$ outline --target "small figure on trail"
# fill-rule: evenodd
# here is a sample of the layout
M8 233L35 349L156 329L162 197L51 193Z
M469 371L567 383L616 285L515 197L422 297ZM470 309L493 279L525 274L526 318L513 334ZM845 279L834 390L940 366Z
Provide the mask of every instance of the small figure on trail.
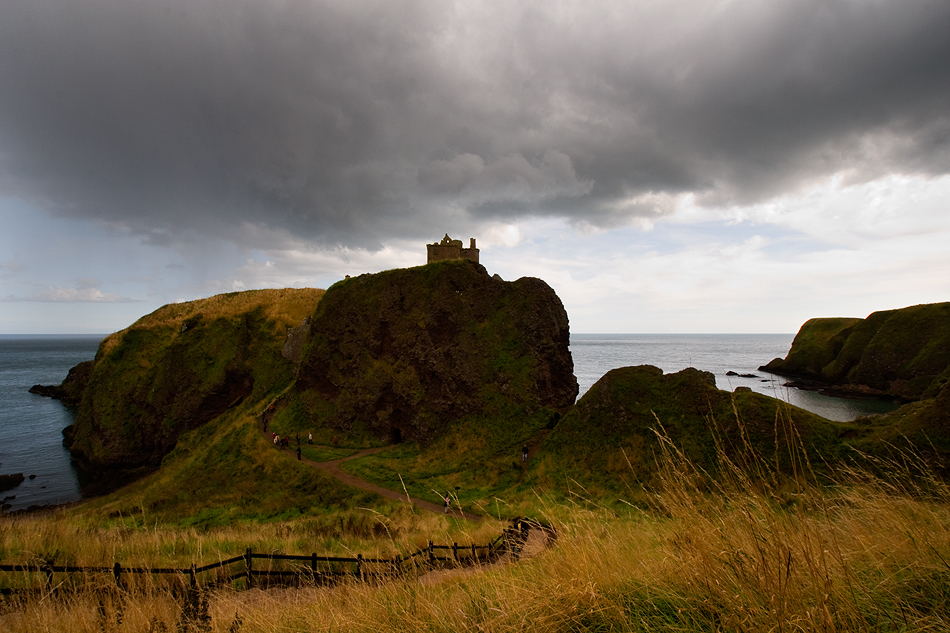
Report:
M312 432L309 432L308 435L308 444L313 444L313 439Z
M525 444L522 449L522 457L521 461L525 462L527 461L528 453L528 448Z
M447 494L444 499L444 512L446 515L449 511L450 505L450 498Z
M332 439L332 443L334 447L336 447L338 443L338 437L336 436L335 435Z
M297 458L299 462L301 459L301 449L299 445L297 448Z

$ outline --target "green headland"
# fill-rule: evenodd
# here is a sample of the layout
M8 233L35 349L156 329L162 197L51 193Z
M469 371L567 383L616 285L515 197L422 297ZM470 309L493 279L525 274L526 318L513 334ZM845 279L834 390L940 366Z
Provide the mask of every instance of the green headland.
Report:
M0 562L42 559L89 565L188 565L208 555L226 560L251 547L290 553L403 555L433 539L464 544L488 540L517 516L533 517L557 528L558 544L527 561L445 578L405 579L378 586L298 587L282 609L279 595L207 589L203 630L761 630L936 630L949 622L950 494L945 483L950 446L950 303L915 306L856 318L812 319L802 326L786 359L776 359L763 368L847 396L887 396L905 403L891 414L837 423L744 388L720 391L711 374L692 369L666 375L651 365L610 370L577 402L567 315L555 292L539 278L504 281L465 259L344 279L329 288L248 291L166 306L103 340L95 359L72 370L63 384L40 390L77 407L76 422L63 433L91 496L73 507L0 519ZM53 630L192 630L180 594L161 588L112 599L73 586L72 598L44 611L35 601L10 603L0 627L25 631L44 622ZM434 511L448 494L452 513ZM274 443L274 435L290 440L285 450Z

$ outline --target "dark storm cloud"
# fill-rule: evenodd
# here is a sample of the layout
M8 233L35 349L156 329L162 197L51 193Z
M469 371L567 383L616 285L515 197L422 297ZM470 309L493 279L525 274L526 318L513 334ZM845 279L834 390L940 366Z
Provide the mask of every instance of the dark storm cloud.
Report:
M685 2L545 3L352 2L49 0L0 0L0 185L3 194L31 200L60 214L99 219L139 232L154 244L212 232L260 247L267 227L319 242L372 247L390 235L427 237L446 215L459 221L547 214L605 227L667 212L657 198L693 192L702 203L752 202L783 194L835 173L860 181L893 172L936 176L950 171L950 3L926 0Z

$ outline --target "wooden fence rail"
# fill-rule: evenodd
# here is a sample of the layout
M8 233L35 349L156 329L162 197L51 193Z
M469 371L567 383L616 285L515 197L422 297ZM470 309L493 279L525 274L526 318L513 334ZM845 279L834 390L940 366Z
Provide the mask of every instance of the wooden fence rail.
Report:
M0 564L0 578L7 581L7 574L24 574L28 580L34 573L45 576L43 586L0 587L0 593L5 594L52 590L54 574L112 575L116 586L122 586L126 575L174 575L187 580L192 587L198 586L199 574L220 570L218 577L208 584L233 583L244 579L245 589L258 584L267 586L281 584L308 582L330 584L346 578L362 581L402 576L409 571L419 572L438 567L458 567L493 562L505 554L517 559L531 529L546 530L549 540L554 536L553 528L534 521L518 519L497 538L485 545L439 545L429 542L427 546L405 556L397 555L390 558L341 557L318 555L296 555L254 552L249 547L243 555L199 566L192 564L190 568L124 567L118 562L111 566L89 566L57 565L48 560L29 563ZM255 561L264 563L256 566Z

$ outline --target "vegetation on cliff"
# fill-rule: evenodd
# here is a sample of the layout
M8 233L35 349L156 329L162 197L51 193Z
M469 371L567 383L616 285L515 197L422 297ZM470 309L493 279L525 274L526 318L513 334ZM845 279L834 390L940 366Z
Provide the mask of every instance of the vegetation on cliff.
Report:
M164 424L175 438L158 469L114 494L44 516L7 517L0 525L0 558L38 564L181 566L237 556L249 546L279 553L402 553L441 535L463 544L496 533L502 523L489 519L476 526L354 490L272 446L258 427L260 412L274 403L272 423L279 433L339 439L339 449L313 449L334 458L353 445L404 441L349 464L365 478L421 496L457 491L456 501L487 516L513 516L526 510L557 528L557 547L528 560L462 575L271 592L235 592L229 587L201 592L202 631L313 630L522 630L527 620L535 630L945 630L950 622L946 561L950 559L949 492L940 475L950 453L950 386L937 375L921 398L888 415L836 423L742 388L730 393L716 389L712 374L691 369L667 375L651 366L611 370L570 408L577 387L570 372L566 315L550 288L534 279L505 284L465 262L349 279L330 290L314 310L320 291L241 293L163 308L103 342L92 365L74 374L87 424L94 419L100 443L85 444L110 455L111 442L158 442ZM189 630L187 593L172 581L109 593L100 585L13 603L0 614L3 630ZM826 322L808 326L813 352L796 358L823 358L824 367L844 358L863 322ZM287 331L311 317L299 371L285 353ZM118 422L131 412L152 429L130 431ZM2 582L30 584L43 574L27 575ZM522 443L532 452L528 464L518 461ZM137 414L161 405L165 415Z
M312 316L308 340L293 389L278 404L271 427L280 434L312 433L323 443L336 436L342 445L356 441L393 445L383 452L346 464L347 470L385 487L436 501L458 486L464 504L502 494L522 478L517 462L521 447L572 405L578 390L569 348L568 316L555 292L543 281L526 277L510 283L488 275L482 266L465 260L441 262L347 279L330 287Z
M774 373L812 380L843 394L888 396L904 401L934 398L950 379L950 302L910 306L902 309L876 312L863 319L824 318L807 320L796 336L786 359L773 359L761 369Z
M75 424L63 432L74 459L88 472L153 470L174 447L180 436L214 419L243 402L259 404L290 384L296 366L280 354L288 327L299 325L319 301L322 291L285 289L233 293L196 301L167 305L103 340L91 367L87 367Z
M673 442L685 460L716 476L720 453L741 464L759 459L765 459L776 473L792 478L801 465L794 462L786 446L799 444L812 458L831 460L840 458L847 451L838 439L854 427L838 423L742 387L733 394L716 388L714 375L691 368L667 375L653 365L613 369L592 386L543 442L536 463L532 465L530 483L547 490L564 490L581 485L588 495L631 498L657 486L658 457L662 452L661 437Z
M361 427L385 442L412 441L427 445L455 422L475 416L499 424L522 426L524 419L566 410L573 404L578 389L573 370L567 314L555 292L540 279L523 278L511 283L489 276L483 267L467 260L442 262L347 279L331 286L313 314L310 333L293 391L312 423L344 431Z
M274 403L269 427L284 436L314 434L319 443L348 447L407 442L393 450L420 451L422 447L464 444L466 460L501 489L510 482L511 455L539 429L572 404L577 390L570 353L567 316L556 294L540 280L500 281L472 262L446 262L348 279L326 292L285 290L236 293L163 308L104 340L83 381L76 423L64 432L75 461L111 484L123 484L161 465L161 470L126 488L122 495L88 504L110 513L139 508L161 517L195 516L207 525L245 517L348 507L343 485L279 452L256 430L260 413ZM410 486L431 496L431 483L419 476ZM286 343L292 338L305 344L288 353ZM304 456L320 457L305 445ZM368 496L352 494L353 503Z

